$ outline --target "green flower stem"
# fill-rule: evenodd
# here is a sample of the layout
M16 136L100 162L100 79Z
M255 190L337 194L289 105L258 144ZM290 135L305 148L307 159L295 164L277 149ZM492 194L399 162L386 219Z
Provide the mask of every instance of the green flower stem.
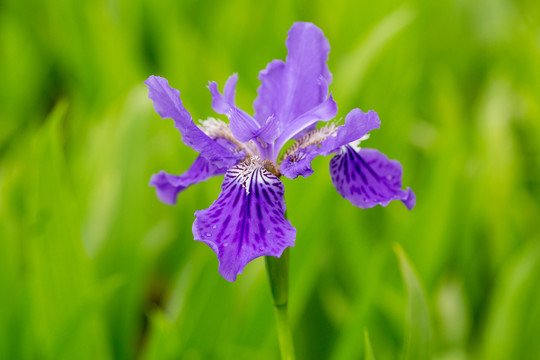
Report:
M278 334L281 356L282 360L295 360L293 340L287 311L288 303L288 296L289 248L286 248L280 258L269 256L265 256L265 261L275 310Z

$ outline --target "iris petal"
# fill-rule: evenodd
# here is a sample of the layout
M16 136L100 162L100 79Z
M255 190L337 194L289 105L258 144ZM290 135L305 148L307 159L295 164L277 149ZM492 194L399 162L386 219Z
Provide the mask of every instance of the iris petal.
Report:
M283 160L280 165L280 173L288 178L293 179L299 176L307 177L313 174L313 171L311 165L312 160L319 155L322 155L320 147L319 148L320 143L330 136L335 134L336 130L335 125L331 124L312 131L296 141L292 146L288 148L283 157Z
M260 71L258 77L261 83L257 91L258 95L253 104L255 112L255 118L262 126L270 116L277 116L282 114L279 111L283 103L282 91L284 91L284 73L286 65L282 60L274 60L269 63L265 69Z
M269 144L274 144L275 141L279 133L279 123L275 117L271 115L267 120L265 124L257 132L257 137L263 141Z
M328 87L332 80L332 76L326 63L330 49L329 44L322 31L311 23L298 22L294 24L289 31L286 43L288 51L286 63L280 60L275 60L268 64L267 68L260 72L259 77L261 84L258 90L258 97L254 100L255 117L260 124L264 123L269 116L274 115L281 124L282 129L286 129L289 123L303 114L318 106L328 98Z
M198 211L194 214L197 218L193 224L193 232L195 240L203 242L210 246L217 256L219 261L219 272L227 281L235 281L237 275L242 272L246 264L258 257L267 255L279 257L285 248L294 246L296 231L289 221L285 219L284 186L278 178L263 167L257 158L250 158L245 162L233 167L227 171L222 186L222 190L218 198L208 209Z
M296 146L288 150L287 155L280 166L280 170L281 174L288 178L294 179L300 175L306 177L312 174L311 162L316 156L321 155L327 156L331 153L339 151L341 147L359 139L366 135L369 131L380 126L380 121L374 110L364 114L360 109L354 109L347 114L345 120L345 124L336 128L332 124L312 131L297 141Z
M181 175L172 175L162 171L152 176L149 185L155 187L158 198L164 203L170 205L176 204L177 195L188 187L206 180L214 176L225 174L228 168L224 167L219 168L200 155L194 162L188 170Z
M156 76L150 76L145 82L149 89L149 93L148 97L152 100L156 111L162 118L169 118L174 120L176 128L181 132L183 142L198 152L216 166L231 166L237 163L238 155L217 143L209 137L195 125L188 111L184 108L181 100L179 91L169 86L168 81L164 78Z
M235 88L237 81L237 75L233 74L227 81L224 90L224 96L219 91L216 82L210 82L208 87L212 95L212 107L217 113L225 115L229 118L230 123L229 127L236 139L242 142L246 142L257 136L257 132L260 126L251 116L236 106L234 100Z
M345 146L342 152L331 159L330 164L330 171L333 183L339 194L356 206L362 208L371 208L378 204L386 206L393 200L401 200L406 206L410 210L415 206L415 195L410 189L404 190L401 189L402 168L400 163L395 160L389 160L385 155L374 149L361 149L358 151L350 146Z
M378 129L380 126L380 119L375 111L371 110L366 113L357 108L350 111L345 118L345 124L338 127L335 136L330 136L321 143L321 154L327 155L338 150L342 147L365 136L368 132L374 129Z
M289 140L294 137L297 138L304 136L307 132L311 131L318 121L327 121L333 119L337 113L337 105L331 95L329 98L310 110L291 121L280 135L276 142L276 152Z
M226 101L230 104L235 105L235 99L236 87L238 80L238 75L235 73L229 77L226 82L224 88L224 96Z
M294 179L300 176L307 177L313 174L313 170L311 166L311 163L314 158L320 154L318 145L314 144L304 148L300 148L291 155L286 157L280 164L280 171L282 175L290 179Z

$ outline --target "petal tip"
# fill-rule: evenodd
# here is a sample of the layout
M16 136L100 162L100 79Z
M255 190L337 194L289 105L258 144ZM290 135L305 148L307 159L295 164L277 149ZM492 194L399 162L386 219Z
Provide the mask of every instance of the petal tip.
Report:
M324 35L322 30L317 26L313 23L309 22L303 22L299 21L301 22L294 22L289 31L290 32L303 29L304 30L315 31L323 35Z
M381 121L376 111L372 110L369 110L368 112L368 116L370 117L373 122L373 129L379 129L381 124Z
M405 197L401 200L405 206L406 206L409 211L413 209L415 207L416 203L416 196L414 192L408 187L405 194Z
M156 195L161 202L167 205L176 205L178 193L182 191L185 188L180 186L175 186L169 182L167 178L168 174L163 170L158 173L152 175L148 186L155 188Z
M150 89L148 90L154 90L157 86L162 85L169 87L171 87L170 86L167 79L166 78L154 75L150 75L147 80L146 79L143 83Z
M150 75L143 83L147 85L148 86L150 86L151 82L161 77L153 75Z

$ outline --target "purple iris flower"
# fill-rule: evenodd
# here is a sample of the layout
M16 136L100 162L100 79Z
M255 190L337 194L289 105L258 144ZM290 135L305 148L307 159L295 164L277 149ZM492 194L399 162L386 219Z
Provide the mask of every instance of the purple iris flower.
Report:
M235 73L228 79L221 94L215 82L209 84L214 112L227 116L229 123L210 118L196 125L180 100L180 91L170 87L167 80L153 75L145 82L157 113L163 118L171 118L182 135L183 142L200 153L191 167L181 175L172 175L162 171L152 176L150 185L155 187L158 198L166 204L175 204L177 195L186 188L216 175L225 175L218 198L208 209L196 211L193 226L194 239L208 244L218 256L220 275L233 282L250 261L261 256L280 257L285 248L294 246L296 230L285 217L284 188L280 175L292 179L301 175L306 177L312 174L311 161L317 156L335 154L330 163L332 182L339 193L357 207L369 208L379 204L385 207L391 200L401 200L409 210L415 205L415 194L409 189L401 189L402 168L398 161L389 159L377 150L358 148L359 141L365 139L369 131L380 127L380 120L374 111L363 112L357 108L349 112L343 125L328 123L317 129L318 122L327 122L336 116L337 106L328 91L332 78L326 63L331 47L321 30L311 23L295 23L289 31L286 43L288 51L286 61L274 60L258 74L261 82L254 104L255 114L251 116L235 105L235 89L238 78ZM296 141L284 150L290 140Z

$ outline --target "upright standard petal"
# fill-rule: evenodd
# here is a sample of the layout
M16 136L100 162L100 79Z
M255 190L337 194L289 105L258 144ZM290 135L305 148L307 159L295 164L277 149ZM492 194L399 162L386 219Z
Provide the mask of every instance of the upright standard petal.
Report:
M354 141L359 140L372 130L380 128L380 119L375 111L371 110L366 113L357 108L350 111L345 118L345 124L338 127L335 136L330 136L321 143L321 154L326 155L339 150L342 147Z
M283 102L283 98L282 93L285 92L284 74L286 65L282 60L274 60L269 63L265 69L259 72L259 80L262 82L257 91L258 95L254 102L253 106L255 111L254 117L262 127L266 121L270 116L278 116L282 115L278 112Z
M208 209L198 211L194 214L197 218L193 224L193 232L195 240L203 242L210 246L217 256L219 261L219 272L227 281L235 281L237 275L241 273L247 263L260 256L272 256L279 257L285 248L294 246L296 231L289 221L285 219L284 187L280 180L264 168L258 158L251 158L228 170L223 181L222 190L218 198Z
M286 43L288 55L285 63L279 60L272 61L265 70L260 71L259 77L261 84L258 90L258 96L254 102L255 117L261 125L271 115L276 116L284 129L288 123L322 103L328 97L328 86L333 80L326 63L330 49L329 44L322 31L314 25L310 23L299 22L294 24L289 31Z
M164 119L169 118L174 120L176 128L181 132L183 142L198 152L216 166L221 167L228 167L237 163L239 155L234 153L217 143L209 137L195 125L189 112L184 108L181 100L179 91L169 86L168 81L164 78L156 76L150 76L144 83L148 86L149 92L148 96L153 102L156 112Z
M341 152L330 160L330 171L333 183L339 194L356 206L362 208L371 208L378 204L386 207L391 200L401 200L410 211L415 206L415 195L408 187L406 191L401 189L402 168L399 162L395 160L389 160L385 155L374 149L355 149L348 145L343 147Z
M188 170L181 175L172 175L162 171L152 176L149 185L156 187L156 194L163 203L170 205L176 204L177 195L186 188L190 186L206 180L214 176L225 174L228 168L224 167L218 167L202 156L199 156L194 162Z

